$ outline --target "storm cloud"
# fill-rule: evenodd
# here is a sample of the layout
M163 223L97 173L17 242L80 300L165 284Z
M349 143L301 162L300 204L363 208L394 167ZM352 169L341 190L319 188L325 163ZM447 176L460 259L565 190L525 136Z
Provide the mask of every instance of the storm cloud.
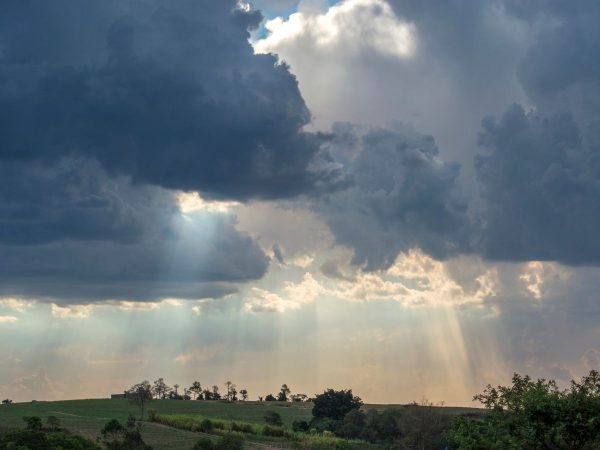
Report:
M293 196L326 186L339 175L312 163L320 148L320 136L301 131L311 118L292 74L271 55L255 55L248 41L249 30L257 26L262 17L258 12L239 9L235 1L186 1L171 3L150 0L143 2L91 2L84 7L75 0L62 0L60 4L40 1L3 1L0 23L0 158L4 161L56 160L68 155L98 160L111 175L127 175L136 183L149 183L172 189L203 191L206 196L245 199L254 197L277 198Z

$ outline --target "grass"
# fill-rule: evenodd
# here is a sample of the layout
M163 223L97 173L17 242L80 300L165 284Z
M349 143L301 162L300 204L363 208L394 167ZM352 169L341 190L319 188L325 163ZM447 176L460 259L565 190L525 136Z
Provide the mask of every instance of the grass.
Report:
M100 435L100 431L106 422L113 418L124 422L130 414L139 415L139 408L124 399L96 399L92 400L75 400L67 401L18 403L10 405L0 405L0 429L20 428L24 427L23 416L40 416L44 422L48 416L55 416L60 419L63 427L73 432L95 440ZM280 414L285 425L290 427L293 420L310 420L312 404L284 404L276 402L261 403L257 402L248 402L230 403L218 401L192 401L154 400L148 404L148 408L152 408L160 414L175 414L198 415L215 419L246 422L253 424L264 424L264 415L268 410L276 411ZM142 434L145 441L156 450L189 450L200 437L198 433L146 422Z
M364 449L372 447L364 441L342 439L334 436L322 434L297 433L285 427L277 427L264 424L245 422L237 420L217 420L197 415L171 414L155 414L152 419L159 423L180 429L191 431L206 431L205 424L208 419L213 430L211 432L220 435L227 433L233 433L237 434L253 443L272 445L282 448L299 448L309 450L342 448L347 449Z
M247 438L247 448L291 448L332 448L333 442L330 436L299 434L291 433L292 422L298 420L310 421L312 404L308 403L250 402L231 403L220 401L192 401L154 400L148 404L146 410L153 409L166 420L161 423L144 422L142 433L144 440L156 450L190 450L202 434L191 430L196 429L183 423L195 423L207 418L214 422L221 422L225 430L231 429L233 422L242 427L246 426L254 432L244 434ZM114 418L124 423L130 414L139 415L139 408L124 399L94 399L51 402L37 402L0 405L0 432L7 429L24 427L23 416L40 416L44 422L48 416L57 416L61 421L63 427L73 432L95 440L106 422ZM263 435L264 423L264 416L267 411L274 411L280 414L285 428L293 435L291 439ZM482 410L475 408L464 408L442 407L443 412L451 415L471 413L480 415ZM407 405L365 405L365 409L403 408ZM363 444L354 448L368 448L367 444ZM173 423L166 422L174 419Z

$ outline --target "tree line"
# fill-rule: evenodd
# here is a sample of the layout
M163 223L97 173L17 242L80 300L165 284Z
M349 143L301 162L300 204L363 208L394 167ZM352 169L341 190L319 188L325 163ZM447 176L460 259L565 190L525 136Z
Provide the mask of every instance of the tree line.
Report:
M198 381L194 381L189 387L185 387L180 391L181 386L175 383L172 387L166 384L165 380L161 377L156 380L152 383L146 380L131 387L123 392L128 397L134 397L142 395L146 399L197 400L211 400L244 401L248 400L249 396L248 390L245 388L238 390L236 384L228 380L222 385L226 388L221 392L218 385L214 385L203 388L202 384ZM277 394L269 394L257 397L259 401L302 402L306 402L312 400L305 394L299 393L293 394L287 384L283 384Z

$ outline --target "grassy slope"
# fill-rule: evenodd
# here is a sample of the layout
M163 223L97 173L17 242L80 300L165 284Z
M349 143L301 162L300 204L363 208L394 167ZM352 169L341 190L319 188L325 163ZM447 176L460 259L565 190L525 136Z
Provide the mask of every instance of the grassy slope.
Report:
M98 436L103 425L110 419L115 418L124 422L129 414L139 414L139 409L126 400L102 400L80 400L52 402L21 403L10 405L0 405L0 428L23 427L22 416L40 416L45 421L46 417L53 415L60 418L62 426L72 431L94 439ZM248 402L232 403L213 401L187 401L155 400L148 405L160 413L197 414L213 418L230 419L264 424L263 416L267 410L278 411L286 425L290 426L293 420L307 420L311 417L311 404L289 404ZM198 434L147 423L144 427L143 436L146 442L158 450L185 450L191 448L198 438Z
M103 426L108 420L114 418L124 422L130 414L139 414L139 409L126 400L94 399L51 402L22 403L10 405L0 405L0 430L7 428L23 427L22 416L39 416L44 420L51 415L59 417L63 427L95 440ZM215 401L188 401L154 400L148 406L163 414L196 414L215 419L228 419L263 424L265 412L270 410L278 412L282 417L285 425L289 427L294 420L310 420L312 404L281 404L277 402L248 402L230 403ZM145 423L143 434L145 441L157 450L185 450L191 448L200 436L196 433L161 426L157 424ZM443 410L449 414L477 413L482 411L476 408L462 408L444 407ZM381 410L392 407L400 407L404 405L365 405L365 409L376 409Z

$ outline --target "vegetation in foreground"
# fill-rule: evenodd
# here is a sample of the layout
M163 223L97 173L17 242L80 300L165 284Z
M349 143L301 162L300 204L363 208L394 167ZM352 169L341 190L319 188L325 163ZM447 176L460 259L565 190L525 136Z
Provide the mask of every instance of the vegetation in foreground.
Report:
M0 450L16 449L81 450L104 448L111 450L150 450L153 444L158 449L223 450L249 448L267 444L272 448L326 449L436 449L497 450L501 449L562 450L590 450L600 448L600 374L593 370L589 375L571 383L568 389L561 390L554 381L515 375L510 386L488 387L474 398L484 405L485 410L457 411L450 408L439 408L428 402L382 409L369 408L349 390L337 391L330 389L314 397L311 410L293 402L270 403L240 402L175 402L168 400L154 401L147 415L149 422L140 422L132 415L122 424L119 420L97 417L104 425L92 440L71 433L79 431L73 427L64 427L62 419L53 414L47 416L45 422L39 416L27 415L21 421L26 430L0 430ZM8 411L51 411L45 403L17 404L6 402L0 408L0 427L7 424ZM162 434L185 433L187 440L176 442L145 443L145 429L162 426ZM129 399L140 412L153 398L148 398L142 403L134 396ZM105 407L128 404L122 400L102 402ZM59 402L72 405L99 401ZM75 413L64 418L78 417ZM201 403L203 412L197 409Z

